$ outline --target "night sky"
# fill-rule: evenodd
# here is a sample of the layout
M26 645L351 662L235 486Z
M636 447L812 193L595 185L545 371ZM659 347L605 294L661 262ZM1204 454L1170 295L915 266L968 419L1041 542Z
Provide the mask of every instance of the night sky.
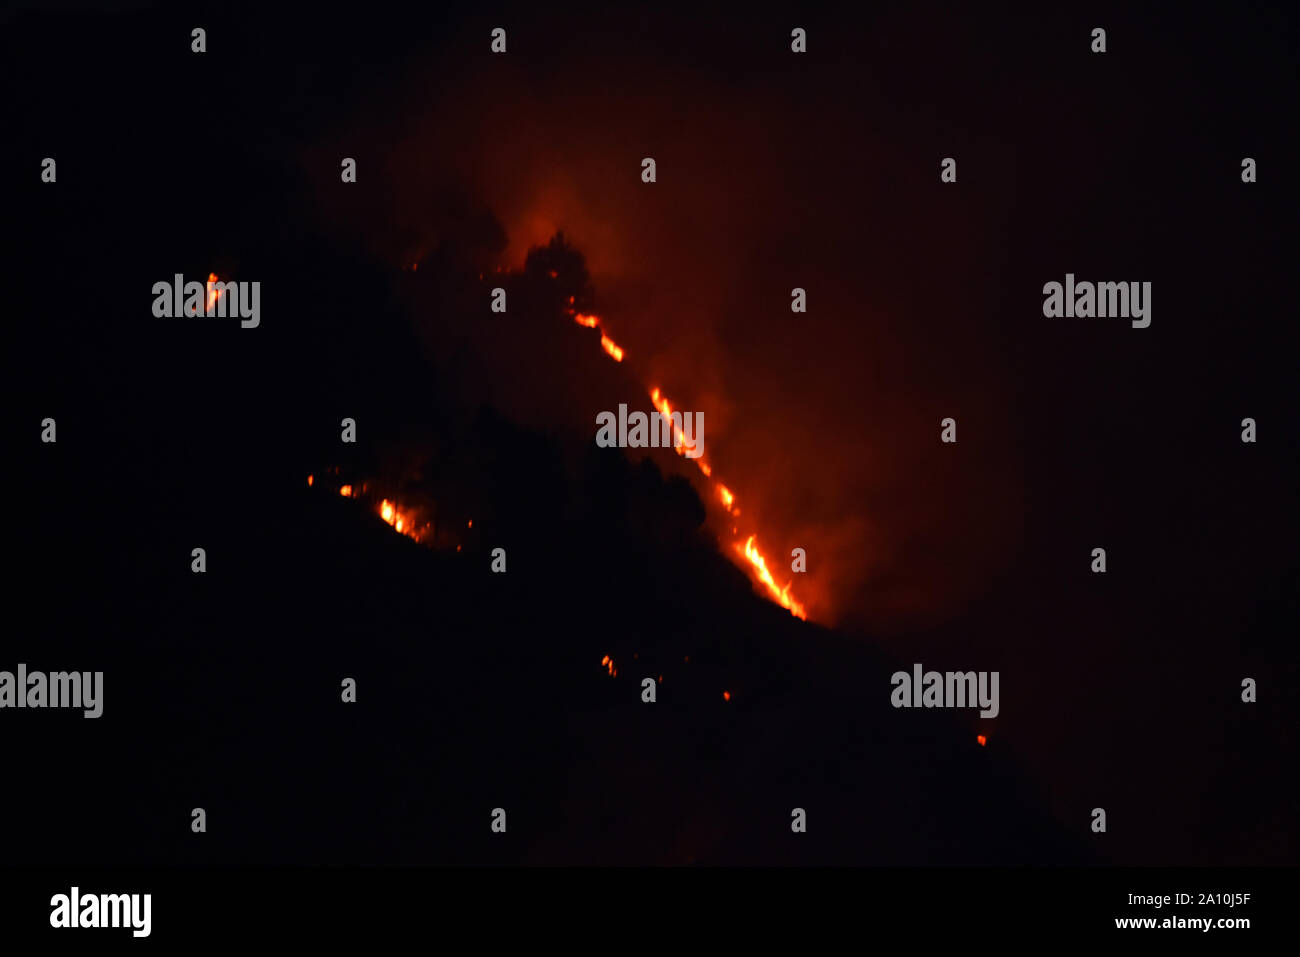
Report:
M0 668L103 670L105 716L0 710L0 743L24 785L0 797L13 863L1295 864L1296 532L1294 21L1287 14L1232 5L1146 16L1123 5L1047 5L1033 12L881 3L810 13L773 4L710 12L694 4L362 7L297 17L239 4L26 4L0 18L6 121L7 357L11 613ZM706 454L783 583L809 606L803 623L763 597L733 559L731 525L692 465L670 453L596 448L594 416L623 402L647 411L650 384L705 418ZM261 324L153 317L152 284L209 275L263 283ZM1000 672L1001 713L891 708L891 672L924 668ZM1152 323L1043 316L1043 284L1078 279L1152 283ZM419 546L331 488L362 480L437 514L438 544ZM564 310L570 293L627 352L618 364ZM644 676L664 676L653 706L639 699ZM487 829L495 806L510 813L504 841ZM792 807L808 809L808 834L790 834ZM191 808L207 809L209 833L190 832ZM343 416L359 423L356 445L339 441ZM792 27L807 29L808 53L790 52ZM505 315L488 309L496 285L510 294ZM192 27L207 29L207 53L190 52ZM57 444L39 442L44 417L57 419ZM357 704L339 701L345 676L358 680ZM510 555L505 576L488 568L496 546ZM807 550L807 573L787 571L795 547ZM340 182L341 158L356 158L357 182ZM791 288L807 290L807 313L791 313ZM193 547L206 548L208 572L190 572ZM957 443L939 441L944 417L957 419ZM942 158L957 159L957 182L940 182ZM1242 157L1258 161L1258 182L1242 183ZM565 252L528 255L562 232ZM488 48L497 25L509 36L504 56ZM1107 549L1107 573L1089 571L1095 547ZM1241 442L1242 418L1257 420L1258 441ZM45 156L57 159L57 182L40 182Z

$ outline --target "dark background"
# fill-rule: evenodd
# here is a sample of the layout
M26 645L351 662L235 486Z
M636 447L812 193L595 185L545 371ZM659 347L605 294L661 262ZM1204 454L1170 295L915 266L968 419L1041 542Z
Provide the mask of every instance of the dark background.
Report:
M1294 22L1265 8L1207 7L1150 17L1117 7L966 11L912 4L804 11L661 5L313 9L94 3L25 6L4 17L6 269L10 559L1 669L105 671L105 717L25 710L0 713L8 863L1295 863L1296 551L1294 399ZM808 625L762 599L722 552L728 536L673 457L633 458L592 445L594 412L643 399L652 379L684 407L705 409L709 455L776 556L808 548ZM911 666L1001 671L1001 715L891 709L888 674ZM433 506L462 549L423 549L304 477L331 467ZM207 274L263 283L262 325L153 318L152 283ZM1043 318L1041 287L1064 276L1153 282L1153 323ZM571 287L599 312L630 358L617 367L556 306ZM561 228L586 265L553 281L525 254ZM657 705L639 702L642 675L665 675ZM487 312L489 288L510 287L508 315ZM958 445L938 443L939 419L958 418ZM360 423L358 446L338 442L343 415ZM794 285L810 290L806 317L788 311ZM492 27L508 29L507 56L487 52ZM338 182L341 157L358 159L358 184ZM793 806L809 810L809 834L789 833ZM788 52L794 25L808 29L809 54ZM43 417L58 419L58 445L38 443ZM490 834L489 811L507 808L509 834ZM641 157L657 157L659 183L640 183ZM1092 27L1107 28L1109 53L1088 52ZM358 679L359 703L339 703L342 677ZM958 159L958 184L939 183L942 157ZM509 551L507 575L487 572L496 545ZM1259 161L1259 183L1240 183L1241 157ZM208 29L208 53L190 53L191 27ZM1108 549L1107 575L1087 571L1095 546ZM1259 421L1258 444L1238 441L1245 415ZM57 158L58 184L40 183L42 157ZM207 549L207 575L189 572L192 547ZM202 806L210 831L192 835L189 809ZM1258 680L1259 703L1239 701L1245 676ZM1088 830L1096 806L1107 809L1108 833Z

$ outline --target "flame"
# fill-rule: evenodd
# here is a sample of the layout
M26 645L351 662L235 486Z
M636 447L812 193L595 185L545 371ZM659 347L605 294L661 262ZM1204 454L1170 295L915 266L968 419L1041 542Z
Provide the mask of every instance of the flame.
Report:
M608 336L602 334L601 341L602 348L616 361L621 362L624 355L623 349L615 344Z
M756 535L751 533L743 545L737 540L734 548L747 560L751 575L763 585L773 600L802 620L807 618L806 608L790 594L792 583L787 583L784 588L778 587L768 568L764 557L754 543ZM712 480L712 466L701 456L690 457L686 453L695 451L695 445L688 442L681 429L674 423L672 429L675 451L694 462L706 479ZM715 482L719 500L727 513L734 517L741 515L736 505L734 492L719 482ZM657 385L650 389L650 397L655 408L671 423L672 407ZM602 330L601 345L611 357L620 362L624 359L624 350L618 346ZM567 310L579 325L589 328L600 328L600 320L596 315L578 313L572 308ZM739 534L733 526L732 535Z
M313 484L313 475L309 474L307 481L308 486L311 487Z
M986 736L982 734L977 735L977 741L980 746L985 746L987 742Z
M398 532L421 543L432 530L432 522L418 522L416 510L402 507L384 497L378 505L376 511L384 522L392 527ZM339 494L343 497L359 499L363 498L350 483L339 487ZM308 475L308 486L314 485L314 475ZM362 493L368 488L368 483L363 483ZM337 472L337 468L326 471Z
M610 656L606 655L601 659L601 664L607 668L608 674L612 677L617 676L617 668L614 661Z
M386 498L381 500L379 508L379 514L382 520L394 528L398 532L420 542L431 527L430 523L417 524L413 511L400 507Z
M729 702L731 697L728 691L724 691L723 694L724 701Z
M752 566L759 581L766 587L773 599L797 617L806 620L806 611L803 605L793 598L790 594L791 583L787 583L783 589L778 587L766 565L765 559L753 544L756 535L750 535L741 550L743 554Z
M214 283L218 281L218 276L214 272L210 272L207 282L208 299L207 301L206 310L210 312L214 306L222 291L212 289Z

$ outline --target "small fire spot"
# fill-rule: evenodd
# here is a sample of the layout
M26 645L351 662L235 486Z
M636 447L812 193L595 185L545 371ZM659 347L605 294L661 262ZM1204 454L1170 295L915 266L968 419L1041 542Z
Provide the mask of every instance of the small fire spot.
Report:
M309 475L307 481L308 486L311 487L313 484L313 475Z
M987 741L986 735L981 734L977 736L977 741L980 746L985 746Z
M729 691L724 691L723 694L724 701L730 702L731 697Z

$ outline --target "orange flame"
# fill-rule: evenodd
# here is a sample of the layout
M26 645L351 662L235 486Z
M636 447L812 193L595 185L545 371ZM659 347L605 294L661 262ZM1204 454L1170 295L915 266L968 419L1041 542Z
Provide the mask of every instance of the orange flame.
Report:
M751 534L743 546L743 554L753 567L758 579L768 590L774 600L787 609L795 616L806 620L806 611L803 605L790 595L791 584L787 583L783 589L778 587L766 565L765 559L753 544L755 536Z
M618 346L607 336L602 333L601 342L602 348L616 361L621 362L624 355L624 350Z
M977 741L980 746L985 746L987 742L986 736L982 734L977 735Z
M575 322L587 328L597 328L599 320L594 316L579 313L575 315Z
M206 308L210 312L222 292L213 289L213 284L218 281L218 276L214 272L210 272L207 282L208 298Z
M430 528L430 523L416 524L414 513L397 505L385 498L381 502L379 508L380 517L397 531L417 541L421 541Z
M382 520L400 533L421 543L432 528L432 522L417 522L417 511L409 509L405 509L384 497L377 507L377 511ZM353 485L347 484L339 487L339 494L344 497L360 499L361 495L357 493ZM314 485L314 476L308 475L308 486ZM362 492L368 487L368 483L362 485Z

